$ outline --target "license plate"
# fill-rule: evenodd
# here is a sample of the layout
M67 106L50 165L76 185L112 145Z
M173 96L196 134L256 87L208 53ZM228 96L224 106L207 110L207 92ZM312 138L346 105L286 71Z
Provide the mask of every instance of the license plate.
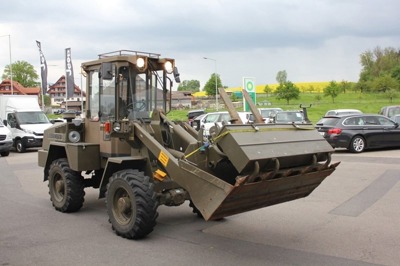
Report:
M320 135L324 136L326 134L324 132L320 132L319 131Z

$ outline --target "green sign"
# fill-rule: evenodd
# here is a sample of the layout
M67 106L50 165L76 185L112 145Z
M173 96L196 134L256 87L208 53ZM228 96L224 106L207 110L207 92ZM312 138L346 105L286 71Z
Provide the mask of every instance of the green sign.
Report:
M256 90L254 80L254 78L243 78L243 87L248 93L254 103L255 105L256 103ZM244 111L250 111L249 105L248 104L243 97L244 107Z
M253 80L247 79L245 79L245 87L246 91L251 92L253 92L255 88Z

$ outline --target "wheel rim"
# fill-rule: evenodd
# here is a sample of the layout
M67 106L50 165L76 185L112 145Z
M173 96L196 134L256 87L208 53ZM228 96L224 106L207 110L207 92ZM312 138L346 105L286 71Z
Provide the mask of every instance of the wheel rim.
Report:
M115 193L114 195L113 202L113 206L112 204L114 216L117 222L121 225L125 225L130 223L130 222L133 218L135 213L131 198L126 190L122 188L118 188Z
M60 202L64 199L65 193L65 183L62 177L58 174L54 176L54 182L53 189L54 193L53 194L56 201Z
M363 139L359 138L356 138L353 142L353 144L354 150L358 152L363 151L364 147L364 143Z
M17 144L17 150L19 153L22 149L22 144L23 143L19 142Z

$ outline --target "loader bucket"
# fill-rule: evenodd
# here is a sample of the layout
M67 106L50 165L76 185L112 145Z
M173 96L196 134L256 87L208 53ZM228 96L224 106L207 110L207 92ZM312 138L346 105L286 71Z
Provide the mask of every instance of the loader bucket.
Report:
M289 201L308 196L323 180L333 172L339 163L330 164L332 148L311 125L300 127L289 125L270 125L266 124L257 126L245 125L226 125L215 139L215 144L228 159L238 174L233 183L226 182L207 173L194 169L189 164L183 168L193 173L202 180L190 193L194 203L206 220L218 219L227 216L253 210L272 205Z

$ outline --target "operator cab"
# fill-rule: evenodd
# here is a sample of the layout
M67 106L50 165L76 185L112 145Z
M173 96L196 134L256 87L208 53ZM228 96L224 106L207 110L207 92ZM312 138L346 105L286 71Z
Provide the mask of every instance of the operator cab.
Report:
M98 60L83 64L83 68L87 74L88 90L87 109L86 118L92 121L101 121L99 122L122 120L127 119L131 120L149 118L151 113L155 108L164 110L165 113L169 112L171 104L171 95L172 81L167 74L173 74L176 82L180 82L178 72L173 59L165 58L160 58L160 54L138 52L138 51L123 50L100 55Z

